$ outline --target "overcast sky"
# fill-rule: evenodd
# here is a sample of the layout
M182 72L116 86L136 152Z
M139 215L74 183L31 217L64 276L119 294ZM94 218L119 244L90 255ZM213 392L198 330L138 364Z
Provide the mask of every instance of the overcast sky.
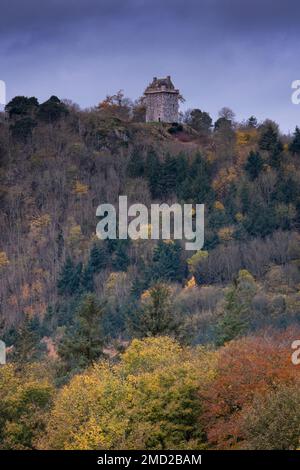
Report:
M240 120L255 114L259 120L271 118L277 121L284 131L293 130L296 124L300 124L300 105L293 105L291 101L291 82L300 78L300 0L72 0L0 0L0 78L6 82L8 99L16 95L36 96L41 102L53 94L74 101L83 107L93 106L107 95L123 89L126 95L133 99L139 97L153 76L171 75L175 86L179 88L186 100L182 108L197 107L208 112L215 118L220 108L227 105L233 109Z

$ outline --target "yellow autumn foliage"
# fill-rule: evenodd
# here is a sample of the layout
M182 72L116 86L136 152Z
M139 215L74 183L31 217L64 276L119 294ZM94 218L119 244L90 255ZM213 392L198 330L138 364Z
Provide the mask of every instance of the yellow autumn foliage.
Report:
M223 206L222 202L218 201L217 201L214 203L214 207L216 210L223 211L225 210L224 204Z
M218 232L218 235L220 239L220 240L225 241L223 242L229 241L233 239L234 229L235 228L231 227L227 226L229 227L225 227L221 228Z
M9 265L9 260L7 256L6 252L2 251L1 253L0 251L0 268Z
M73 192L78 195L88 194L88 185L85 184L78 181L76 181L74 187Z
M199 250L187 260L187 262L189 269L190 272L193 273L196 271L197 267L200 262L208 257L208 251L203 250Z
M179 345L176 341L166 337L134 340L122 356L119 364L111 365L107 362L100 362L84 373L74 377L71 382L63 387L56 398L48 423L46 436L40 440L39 447L51 449L143 449L182 448L197 449L205 447L201 432L201 404L198 392L200 387L208 384L215 376L217 353L208 351L202 348L190 349Z

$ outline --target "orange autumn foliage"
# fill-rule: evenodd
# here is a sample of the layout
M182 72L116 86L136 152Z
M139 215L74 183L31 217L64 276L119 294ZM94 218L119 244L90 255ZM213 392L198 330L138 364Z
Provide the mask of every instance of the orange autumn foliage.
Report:
M247 412L251 411L252 400L259 395L263 396L276 389L279 385L296 383L300 371L291 363L291 343L296 337L300 338L300 330L295 332L295 328L291 328L282 333L265 334L261 336L246 337L230 342L221 349L218 362L216 377L210 387L201 392L204 403L204 419L209 445L219 449L230 449L243 447L244 434L243 429L244 420Z

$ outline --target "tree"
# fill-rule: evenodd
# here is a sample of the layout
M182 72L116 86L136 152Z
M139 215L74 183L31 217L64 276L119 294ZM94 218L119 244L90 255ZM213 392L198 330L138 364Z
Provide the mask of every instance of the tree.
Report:
M69 114L69 112L66 106L59 98L55 96L51 96L48 100L41 104L40 104L38 112L38 118L45 122L52 123Z
M249 176L249 177L252 181L256 179L259 175L261 172L263 168L263 160L259 152L255 152L251 151L248 157L246 165L245 164L245 169Z
M256 117L252 115L247 121L247 126L251 128L256 128L258 124L257 119Z
M104 338L102 325L104 312L103 306L100 306L93 295L89 293L85 295L77 310L75 318L75 323L64 336L59 346L58 351L60 357L68 369L80 369L89 365L102 356L103 356Z
M218 114L221 119L223 118L233 123L235 118L235 114L232 109L231 109L228 107L223 107L219 112Z
M233 449L244 447L247 437L244 424L247 415L255 397L268 395L282 385L290 385L298 381L298 369L292 364L290 356L290 344L295 335L295 328L293 327L288 330L281 332L264 332L260 335L246 337L232 341L220 349L215 377L209 387L200 392L203 401L205 426L209 444L212 448L225 449Z
M31 362L36 358L38 339L36 332L32 329L32 323L31 319L26 315L20 327L17 329L13 346L13 358L14 362L18 363L21 368L27 363Z
M212 201L214 194L212 187L212 169L210 163L199 153L197 153L192 163L188 169L188 176L184 179L177 192L179 198L189 202L209 204Z
M37 110L39 105L38 100L34 97L16 96L5 106L5 110L8 114L10 119L16 117L23 117L27 116L28 117L32 116Z
M246 447L255 450L295 450L299 448L300 425L300 402L299 383L295 385L288 385L284 384L280 385L277 390L270 391L271 394L255 397L254 402L245 417L245 422L244 426L245 430Z
M296 126L292 141L289 146L289 151L293 154L300 154L300 130L298 126Z
M206 112L199 109L194 109L190 111L189 116L187 120L187 122L193 129L197 130L200 134L205 135L209 135L211 128L212 124L212 120L209 114Z
M98 243L94 243L91 250L89 259L88 264L88 268L90 268L93 273L99 273L101 270L106 268L108 261L108 254L106 248Z
M147 155L145 165L145 174L147 178L149 183L149 187L151 194L152 198L156 199L160 197L162 193L162 186L160 180L161 168L161 164L156 152L150 150Z
M156 284L142 295L142 300L141 307L133 314L129 320L129 327L134 335L137 335L142 338L144 337L165 335L178 336L180 332L181 323L174 311L170 296L171 296L170 290L165 284Z
M154 280L175 281L179 281L182 279L183 273L181 258L182 249L180 245L177 241L170 240L162 241L164 240L159 240L154 250L153 255L152 263L150 266L149 272L150 278Z
M220 346L240 335L246 330L249 322L248 316L251 310L251 302L256 292L256 285L253 277L247 270L240 270L236 281L225 297L226 302L225 305L225 312L224 314L217 324L216 329L216 344Z
M0 450L30 450L36 448L36 440L44 433L47 418L54 394L54 389L45 367L40 368L35 364L26 365L21 373L16 365L12 364L8 364L0 367Z
M119 271L127 271L130 261L130 260L127 254L127 244L125 240L122 240L118 241L117 247L113 255L112 262L112 266L114 270Z
M259 146L261 150L272 151L278 142L278 131L273 122L267 122L262 126L261 131L261 135L259 141Z
M76 265L73 261L70 256L68 256L60 274L57 285L58 291L60 295L72 295L77 294L80 287L81 281L82 268L82 264L80 263Z
M144 175L145 167L143 156L141 154L141 150L137 148L135 148L131 153L127 167L127 172L130 177L134 178L141 177Z
M29 137L31 137L33 129L37 124L35 120L30 117L25 117L23 118L17 120L17 121L10 125L10 129L12 136L15 140L18 140L25 143Z
M212 378L215 365L215 353L199 348L193 351L182 347L175 341L167 337L159 337L133 341L113 367L105 362L98 363L84 373L76 376L58 392L48 421L47 432L40 442L40 448L57 449L150 449L201 449L205 447L205 436L202 424L202 403L197 392L202 384L208 384Z

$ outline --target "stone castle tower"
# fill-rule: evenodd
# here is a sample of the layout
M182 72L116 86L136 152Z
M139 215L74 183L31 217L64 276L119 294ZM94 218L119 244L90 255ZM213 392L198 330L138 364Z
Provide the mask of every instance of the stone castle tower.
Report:
M144 93L144 100L146 107L146 122L155 121L167 122L170 123L178 121L178 103L180 95L178 89L175 89L170 76L165 77L167 78L160 78L154 77L152 82L146 89Z

